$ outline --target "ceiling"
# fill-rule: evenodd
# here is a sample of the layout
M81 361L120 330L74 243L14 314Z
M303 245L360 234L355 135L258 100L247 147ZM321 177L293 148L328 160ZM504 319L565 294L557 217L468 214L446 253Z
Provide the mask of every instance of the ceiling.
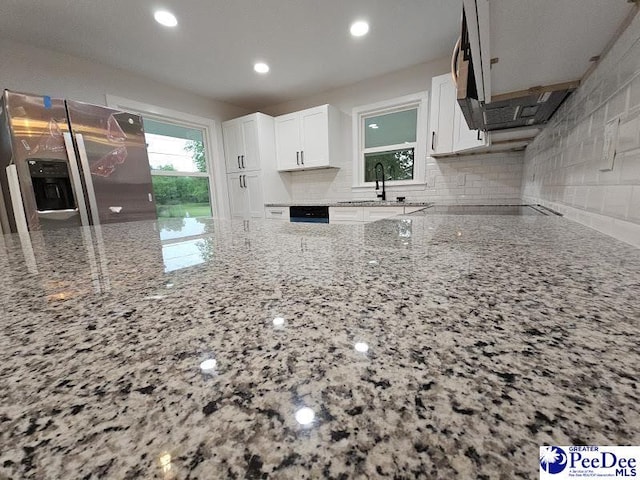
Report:
M1 0L0 35L13 40L86 58L141 74L189 91L251 109L255 109L302 97L450 55L458 33L462 0L102 0ZM173 29L160 26L153 20L153 12L159 8L168 9L177 16L179 24ZM370 34L361 38L350 37L349 26L355 19L366 19L370 24ZM253 72L253 63L263 60L271 66L271 72L263 77Z
M624 20L636 7L625 0L489 0L490 10L490 57L500 59L491 69L491 94L500 94L527 89L531 87L580 80L591 65L590 58L601 54Z

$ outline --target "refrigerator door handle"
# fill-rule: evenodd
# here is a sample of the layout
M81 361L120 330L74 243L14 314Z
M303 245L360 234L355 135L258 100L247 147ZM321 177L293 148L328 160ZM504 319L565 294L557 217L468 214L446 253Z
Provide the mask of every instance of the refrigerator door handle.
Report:
M10 197L13 209L17 232L21 235L28 234L28 228L26 215L22 199L21 189L16 166L14 163L6 167L8 185Z
M67 131L63 136L66 150L69 161L69 167L77 204L80 215L81 223L84 227L89 225L87 209L85 201L84 192L80 176L77 159L73 145L71 134Z
M78 148L85 184L91 212L92 220L94 225L100 225L100 221L98 212L97 203L88 160L84 139L82 134L75 134L76 141Z

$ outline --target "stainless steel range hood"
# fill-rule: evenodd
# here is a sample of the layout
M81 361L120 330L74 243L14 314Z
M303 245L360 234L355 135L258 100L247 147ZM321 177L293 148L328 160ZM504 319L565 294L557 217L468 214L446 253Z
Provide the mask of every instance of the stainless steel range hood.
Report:
M535 87L526 90L491 96L489 102L488 87L485 83L488 76L483 70L490 70L491 60L486 58L474 58L482 55L479 47L480 29L478 22L482 20L483 13L474 7L469 13L463 8L461 36L454 49L452 60L452 75L457 87L457 100L469 127L474 130L497 131L541 125L547 122L570 93L579 86L579 81ZM477 2L470 3L477 7Z

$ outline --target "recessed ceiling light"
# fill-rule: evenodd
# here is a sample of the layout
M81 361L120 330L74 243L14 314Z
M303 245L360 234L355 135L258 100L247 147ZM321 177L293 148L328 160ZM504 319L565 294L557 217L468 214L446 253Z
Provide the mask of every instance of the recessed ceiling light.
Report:
M159 10L154 13L154 17L156 21L162 25L169 27L174 27L178 25L177 18L172 13L164 10Z
M270 68L266 63L259 62L254 65L254 70L258 73L264 74L269 72Z
M363 21L356 21L351 25L350 29L351 35L358 37L363 36L367 34L369 30L369 26L367 22Z
M368 344L364 342L357 342L356 344L355 342L354 348L357 352L364 353L368 352L369 348Z

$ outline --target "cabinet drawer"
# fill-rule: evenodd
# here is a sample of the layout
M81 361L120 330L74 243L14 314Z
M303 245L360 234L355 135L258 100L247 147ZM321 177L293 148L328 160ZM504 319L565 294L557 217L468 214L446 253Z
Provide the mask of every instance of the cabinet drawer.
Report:
M404 214L404 207L363 207L363 219L365 222L369 222L378 220L394 216Z
M412 207L404 207L404 214L408 214L416 212L423 209L427 208L427 206L416 206Z
M340 221L363 222L363 207L330 207L329 210L330 223L336 221Z
M289 207L265 207L265 217L268 219L276 219L289 221Z

